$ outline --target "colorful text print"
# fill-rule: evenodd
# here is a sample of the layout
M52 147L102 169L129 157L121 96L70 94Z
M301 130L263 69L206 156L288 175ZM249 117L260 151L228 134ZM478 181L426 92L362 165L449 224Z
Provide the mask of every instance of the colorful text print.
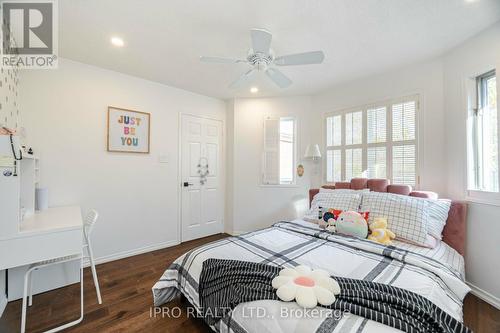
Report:
M120 137L122 146L139 146L139 138L135 137L136 133L136 128L141 125L142 119L138 117L133 117L122 115L117 120L118 123L123 125L123 136Z

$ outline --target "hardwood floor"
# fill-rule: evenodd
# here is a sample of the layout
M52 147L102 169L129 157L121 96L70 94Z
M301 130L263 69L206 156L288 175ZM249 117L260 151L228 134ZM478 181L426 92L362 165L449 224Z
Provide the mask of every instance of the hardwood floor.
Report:
M171 262L188 250L206 243L226 237L228 235L221 234L180 244L180 245L119 260L97 266L103 300L103 305L98 305L90 271L86 269L84 273L85 289L85 318L81 324L64 332L203 332L212 332L202 320L187 316L188 301L176 300L163 307L164 311L170 311L171 317L152 316L152 299L151 288ZM27 332L41 332L68 321L76 319L79 314L79 285L76 284L38 295L33 298L33 306L28 309L28 317ZM469 294L464 301L464 313L465 323L477 333L488 332L500 332L500 310ZM21 301L10 302L0 320L0 333L10 333L19 332L20 323ZM181 310L180 314L172 310L178 306Z

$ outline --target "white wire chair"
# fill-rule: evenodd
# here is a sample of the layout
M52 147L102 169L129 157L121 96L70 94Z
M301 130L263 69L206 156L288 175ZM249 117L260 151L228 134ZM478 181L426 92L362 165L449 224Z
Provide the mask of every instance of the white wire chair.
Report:
M57 332L80 323L83 319L84 310L83 305L83 275L84 257L89 259L98 301L99 304L102 304L102 300L95 264L93 252L90 239L90 235L99 215L97 211L91 210L84 219L83 232L84 237L82 247L82 255L76 255L61 257L36 263L31 265L25 274L24 281L24 286L22 308L21 329L21 333L25 333L26 325L26 313L27 305L31 306L33 302L33 272L41 268L56 264L60 264L76 260L80 260L80 271L81 305L80 318L74 321L52 329L44 333L48 333Z

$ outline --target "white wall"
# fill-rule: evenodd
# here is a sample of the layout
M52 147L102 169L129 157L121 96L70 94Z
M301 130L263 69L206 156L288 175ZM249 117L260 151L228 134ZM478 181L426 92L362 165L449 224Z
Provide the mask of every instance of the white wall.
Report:
M286 97L284 98L263 98L235 99L233 113L234 123L232 142L232 153L233 175L233 202L232 217L234 233L239 233L269 226L277 221L293 217L294 213L291 203L307 197L310 185L311 163L301 160L306 147L312 137L309 118L311 113L311 102L310 97ZM292 116L297 118L298 146L298 160L297 164L302 163L305 167L305 173L303 177L297 179L297 185L292 187L268 186L261 186L261 170L263 142L263 121L265 116L277 117L284 116Z
M225 121L225 103L220 100L203 96L149 81L60 58L58 70L27 70L22 73L21 102L23 106L23 119L28 135L28 140L41 159L41 186L49 188L49 202L50 206L67 205L80 205L84 211L94 208L101 214L92 235L95 257L105 260L137 252L155 249L178 243L178 217L180 179L178 178L179 130L179 112L210 116ZM109 105L151 113L151 154L110 153L106 151L106 121L107 109ZM159 163L159 154L168 154L168 164Z
M446 158L447 192L451 197L461 199L465 198L467 165L466 146L466 124L467 110L465 90L465 80L469 78L488 71L496 67L497 77L500 72L500 22L496 25L467 41L444 56L444 86L446 126ZM466 265L467 279L476 292L500 306L500 248L499 244L500 234L500 206L469 203L466 258Z
M5 291L6 281L6 272L5 270L1 270L0 273L0 318L2 314L7 303L6 290Z
M22 126L18 94L20 86L19 77L19 70L15 70L6 68L2 68L0 72L0 80L3 84L0 84L0 127L5 127L15 129ZM0 270L0 317L7 302L6 291L6 273L4 270Z
M350 82L334 87L325 92L313 97L314 117L310 117L316 121L314 133L321 136L317 139L324 143L324 114L330 112L414 94L420 94L421 108L419 134L420 188L425 189L431 189L442 194L446 189L445 172L442 163L442 157L444 153L444 129L442 61L438 60L429 62L415 65L395 71Z

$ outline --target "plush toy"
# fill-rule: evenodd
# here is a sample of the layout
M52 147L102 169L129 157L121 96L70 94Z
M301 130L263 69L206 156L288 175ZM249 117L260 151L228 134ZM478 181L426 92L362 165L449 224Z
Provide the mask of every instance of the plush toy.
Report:
M364 239L368 236L368 224L367 222L369 214L368 212L360 213L352 211L341 212L335 222L336 232L346 235L358 237Z
M278 276L272 280L272 284L273 288L278 289L276 293L279 299L286 302L295 300L300 307L307 308L311 308L316 307L318 303L324 306L331 305L335 300L335 295L340 294L340 287L336 280L330 277L327 271L317 269L312 271L308 266L300 265L293 268L285 268L280 271Z
M336 232L336 226L335 228L336 221L338 217L342 212L342 210L333 209L329 209L323 216L323 220L326 224L326 229L331 232Z
M395 239L395 234L387 228L387 218L383 217L377 217L369 226L371 233L368 237L368 239L385 245L389 245L392 244L392 239Z

